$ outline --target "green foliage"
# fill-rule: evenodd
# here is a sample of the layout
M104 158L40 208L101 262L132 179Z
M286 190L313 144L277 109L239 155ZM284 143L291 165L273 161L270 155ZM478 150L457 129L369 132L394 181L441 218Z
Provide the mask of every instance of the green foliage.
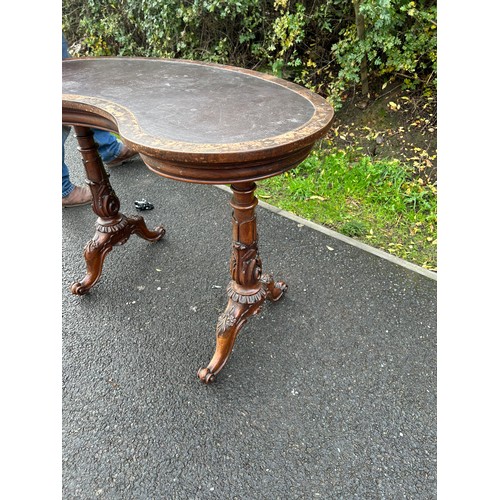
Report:
M351 237L357 237L365 235L369 231L365 223L356 220L352 220L354 221L349 221L344 224L340 227L340 232L345 235Z
M63 27L69 42L79 43L79 51L74 55L134 55L139 56L181 58L234 64L242 66L252 65L262 55L266 30L271 30L273 19L267 20L262 7L270 2L255 0L196 0L190 1L170 0L63 0Z
M361 41L357 39L356 30L354 24L348 24L340 33L339 39L331 48L339 64L338 80L332 80L331 93L334 101L338 101L347 83L359 83L360 64L364 55L367 59L370 73L373 76L385 76L388 81L397 77L404 79L405 87L415 87L422 84L435 86L437 81L436 73L437 69L437 9L436 2L421 0L412 1L404 0L362 0L360 10L365 20L365 40Z
M407 86L435 86L436 79L436 0L363 0L359 6L365 20L366 37L363 41L357 39L353 4L344 0L327 0L320 2L287 0L63 0L63 29L75 55L105 55L165 57L211 61L268 71L306 86L325 96L336 106L340 106L345 90L360 82L360 62L366 55L370 80L382 77L388 80L402 78Z
M293 171L259 182L258 196L274 205L297 214L305 218L330 227L348 236L356 237L369 244L385 250L427 268L436 269L437 194L435 186L424 183L413 175L411 167L394 160L372 160L366 156L358 157L349 152L339 151L333 152L316 150Z

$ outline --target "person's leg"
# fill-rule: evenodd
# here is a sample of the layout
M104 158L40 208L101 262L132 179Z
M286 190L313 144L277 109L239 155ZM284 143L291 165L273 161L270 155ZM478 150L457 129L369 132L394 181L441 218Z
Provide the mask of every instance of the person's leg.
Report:
M136 152L130 149L114 135L106 131L96 129L92 129L94 136L94 140L98 146L98 151L105 166L112 167L120 165L128 161L137 156Z
M92 194L88 185L80 186L75 186L71 181L68 167L65 162L65 152L64 145L71 129L67 126L62 126L62 203L63 207L73 207L90 204L92 201Z
M82 187L73 185L70 179L69 169L65 162L65 142L70 132L71 128L63 125L62 128L62 203L63 207L71 207L90 204L92 200L92 194L88 185ZM69 58L68 45L63 33L62 36L62 59Z
M64 35L64 32L62 35L62 59L70 58L71 57L68 50L68 45Z
M64 144L68 136L70 131L70 127L66 126L62 126L62 196L63 198L69 195L73 190L75 186L71 183L70 178L69 170L64 160L65 156Z
M98 146L98 151L101 158L104 163L107 163L117 158L120 154L124 146L122 142L117 139L114 135L109 132L101 130L96 129L92 129L94 136L94 140Z

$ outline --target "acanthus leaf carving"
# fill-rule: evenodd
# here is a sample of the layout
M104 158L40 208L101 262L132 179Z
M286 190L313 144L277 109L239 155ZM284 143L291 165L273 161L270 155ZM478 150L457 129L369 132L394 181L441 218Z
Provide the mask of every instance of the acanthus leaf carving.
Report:
M216 335L222 337L228 334L232 326L236 323L237 319L235 313L235 307L231 306L222 313L219 317L217 322L216 331Z

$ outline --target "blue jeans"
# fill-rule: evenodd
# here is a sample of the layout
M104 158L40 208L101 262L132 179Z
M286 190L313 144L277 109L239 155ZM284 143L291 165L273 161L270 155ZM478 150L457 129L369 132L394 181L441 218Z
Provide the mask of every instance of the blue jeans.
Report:
M94 140L98 146L98 151L103 162L108 162L114 160L120 153L123 147L123 143L117 139L114 135L106 131L96 129L92 129L94 136ZM66 197L72 192L75 187L70 180L69 170L64 160L65 156L65 152L64 145L71 129L67 126L62 126L62 197Z
M117 139L114 135L106 131L96 129L92 129L94 136L94 140L98 146L98 151L103 162L109 162L118 157L123 147L123 143ZM64 125L62 128L62 197L68 196L73 190L75 186L71 183L70 178L69 170L64 160L65 156L64 145L70 131L70 127ZM65 59L70 57L67 43L63 33L62 38L62 58Z

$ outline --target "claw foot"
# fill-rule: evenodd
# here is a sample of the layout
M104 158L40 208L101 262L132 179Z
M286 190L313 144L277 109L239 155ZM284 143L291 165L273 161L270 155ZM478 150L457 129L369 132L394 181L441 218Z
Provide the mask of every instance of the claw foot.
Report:
M209 368L200 368L197 373L198 378L205 384L209 384L215 381L215 376L211 371Z
M266 284L267 292L265 297L274 302L279 300L288 289L288 285L283 281L279 281L275 282L271 276L266 274L262 276L261 281Z
M75 295L82 295L86 294L88 290L80 282L76 282L71 285L71 293Z

